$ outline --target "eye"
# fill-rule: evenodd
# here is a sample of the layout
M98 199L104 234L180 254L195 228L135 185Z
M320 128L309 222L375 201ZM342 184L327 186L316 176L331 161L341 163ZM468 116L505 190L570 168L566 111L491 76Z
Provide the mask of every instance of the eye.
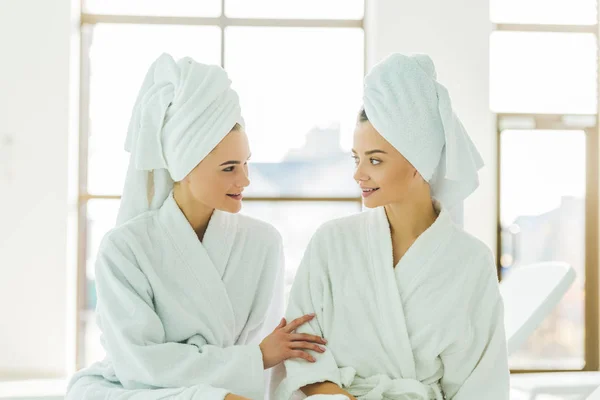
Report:
M359 161L359 157L354 155L352 157L354 161L355 165L358 165Z
M227 172L231 172L233 171L235 167L233 166L226 168L222 171Z
M381 161L373 158L370 159L372 165L377 165L381 163Z

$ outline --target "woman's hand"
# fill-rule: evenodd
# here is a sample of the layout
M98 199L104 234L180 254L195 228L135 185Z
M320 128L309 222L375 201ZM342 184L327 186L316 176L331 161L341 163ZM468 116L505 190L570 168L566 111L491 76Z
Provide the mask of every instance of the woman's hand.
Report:
M325 339L314 335L293 333L296 329L314 318L314 314L309 314L299 318L286 325L286 321L284 317L280 323L269 336L268 336L261 342L260 346L263 356L264 369L268 369L290 358L301 358L311 362L317 361L305 350L312 350L322 353L326 350L315 343L324 344L328 343Z
M356 398L346 391L342 389L334 383L327 381L319 383L310 384L299 389L308 397L315 396L320 394L329 395L341 395L345 396L350 400L356 400Z
M251 399L240 396L234 394L228 393L224 398L224 400L251 400Z

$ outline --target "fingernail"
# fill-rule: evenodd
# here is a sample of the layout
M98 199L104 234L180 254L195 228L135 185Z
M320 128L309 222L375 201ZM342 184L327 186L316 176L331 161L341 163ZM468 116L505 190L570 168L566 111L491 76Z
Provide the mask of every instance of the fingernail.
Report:
M321 347L320 348L321 352L325 352L327 350L325 348Z
M313 357L312 356L310 360L312 361L310 362L314 362L317 360Z
M324 343L327 343L327 340L324 338L322 339Z
M311 313L307 315L314 317L315 315L315 313Z

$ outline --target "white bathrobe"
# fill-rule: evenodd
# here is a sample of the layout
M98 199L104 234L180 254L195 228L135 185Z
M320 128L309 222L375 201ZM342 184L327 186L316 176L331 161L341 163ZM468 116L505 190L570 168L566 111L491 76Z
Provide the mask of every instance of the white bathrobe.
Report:
M263 369L262 354L257 344L276 327L283 313L283 263L282 242L279 233L269 224L241 215L215 211L201 243L171 195L160 209L147 212L113 230L103 239L96 267L97 285L99 297L98 319L107 356L105 360L77 373L72 380L67 398L74 400L156 400L160 399L195 400L220 400L229 392L254 399L264 399L268 374Z
M391 237L386 212L382 207L326 223L313 236L297 274L291 293L286 317L291 319L313 311L317 317L297 331L320 335L328 340L325 353L310 352L317 360L314 364L299 360L285 361L286 377L277 390L276 399L288 400L296 390L310 383L330 381L340 386L359 399L378 400L422 399L505 400L509 398L509 372L503 318L503 304L500 296L495 266L491 252L485 245L455 225L446 210L442 209L435 223L419 237L394 268Z

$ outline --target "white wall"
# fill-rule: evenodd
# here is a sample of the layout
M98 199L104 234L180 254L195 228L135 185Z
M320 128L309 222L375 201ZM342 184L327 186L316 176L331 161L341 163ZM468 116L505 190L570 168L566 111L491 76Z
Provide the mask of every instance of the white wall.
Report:
M492 27L489 21L489 2L480 0L367 0L366 26L367 66L371 66L392 52L419 53L428 53L435 62L439 81L448 88L457 112L482 155L487 166L480 173L481 187L467 200L465 214L465 228L495 250L496 246L496 161L497 155L496 146L495 122L489 106L489 36Z
M68 353L73 351L65 344L72 339L72 330L67 328L67 309L73 305L67 294L67 267L68 138L73 126L69 111L72 105L70 59L72 33L77 26L71 19L72 12L70 0L0 0L0 379L22 375L65 375ZM6 144L8 138L13 145Z

